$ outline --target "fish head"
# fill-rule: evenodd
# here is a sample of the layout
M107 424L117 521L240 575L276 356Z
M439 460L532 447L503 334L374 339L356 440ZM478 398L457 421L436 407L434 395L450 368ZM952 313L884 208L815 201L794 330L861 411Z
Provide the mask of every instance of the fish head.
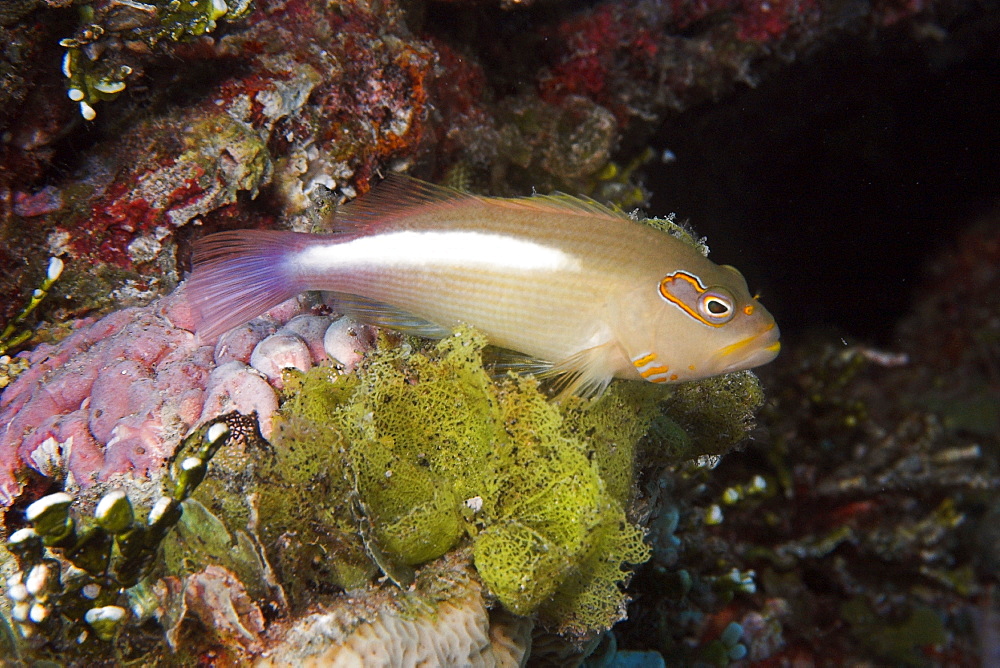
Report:
M753 368L771 361L780 351L779 330L772 315L749 291L744 278L736 268L709 263L697 271L677 270L660 276L655 295L647 288L632 301L635 309L644 313L643 335L630 337L634 343L625 345L632 365L641 378L653 382L683 382ZM638 323L632 317L633 331Z

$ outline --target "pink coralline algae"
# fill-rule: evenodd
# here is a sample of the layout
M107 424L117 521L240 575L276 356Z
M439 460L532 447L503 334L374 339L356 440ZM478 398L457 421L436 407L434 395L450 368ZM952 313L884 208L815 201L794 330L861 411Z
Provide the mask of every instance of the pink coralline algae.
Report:
M257 412L264 437L269 435L285 368L305 369L331 359L348 368L356 364L362 351L373 342L369 331L347 319L313 314L313 307L304 296L288 301L265 315L226 334L215 342L203 342L192 330L192 315L181 290L146 307L124 309L97 321L79 320L76 331L57 345L41 345L26 355L31 365L0 397L0 505L9 506L20 494L31 471L47 478L65 477L65 486L86 488L115 476L156 477L180 439L199 423L232 410Z

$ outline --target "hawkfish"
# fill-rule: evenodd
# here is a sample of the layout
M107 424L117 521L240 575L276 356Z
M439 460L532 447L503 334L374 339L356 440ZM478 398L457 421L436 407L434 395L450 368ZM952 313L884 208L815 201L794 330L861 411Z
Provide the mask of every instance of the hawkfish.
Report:
M301 292L315 289L331 293L336 308L362 321L430 337L444 337L463 323L483 332L490 344L522 354L522 368L558 378L564 393L599 395L614 377L658 383L684 382L755 367L771 361L780 351L779 331L772 316L749 291L745 279L735 267L713 264L695 245L595 201L560 194L514 198L477 196L393 173L367 194L338 208L332 234L314 234L285 231L228 231L209 235L196 243L186 292L196 314L198 335L208 340L244 323Z

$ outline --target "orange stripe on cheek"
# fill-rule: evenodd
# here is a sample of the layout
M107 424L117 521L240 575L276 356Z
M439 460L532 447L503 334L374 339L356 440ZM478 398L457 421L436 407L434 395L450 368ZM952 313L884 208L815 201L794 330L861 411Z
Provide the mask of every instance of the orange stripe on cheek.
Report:
M665 366L660 366L656 367L652 367L639 373L644 378L649 378L650 376L660 374L669 371L669 367Z
M667 378L663 377L659 377L650 379L649 378L650 382L657 383L662 383L667 382Z
M656 354L650 353L639 358L633 361L634 366L640 367L656 359Z

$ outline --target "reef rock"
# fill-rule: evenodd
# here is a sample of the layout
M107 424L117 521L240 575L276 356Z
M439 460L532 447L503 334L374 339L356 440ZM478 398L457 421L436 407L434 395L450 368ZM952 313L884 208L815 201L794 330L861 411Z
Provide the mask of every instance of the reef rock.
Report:
M524 666L530 649L532 620L488 609L480 587L466 560L459 558L446 558L424 570L410 592L388 587L343 599L328 609L304 617L288 628L280 629L281 641L266 652L255 665L259 667L299 666L306 665L341 667L362 666L379 667L433 665L446 666L505 667Z

